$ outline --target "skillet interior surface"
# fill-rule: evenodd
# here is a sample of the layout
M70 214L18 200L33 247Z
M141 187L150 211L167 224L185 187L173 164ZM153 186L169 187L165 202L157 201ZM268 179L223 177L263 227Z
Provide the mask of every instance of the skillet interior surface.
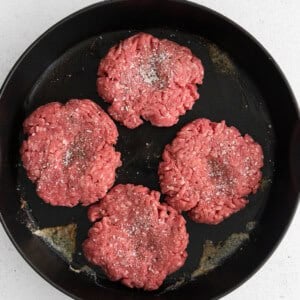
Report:
M117 1L95 5L71 16L46 33L23 57L8 79L1 93L1 182L1 213L7 229L15 244L34 268L55 285L73 297L92 299L100 297L107 299L121 298L128 299L140 297L180 298L184 295L196 298L199 294L204 299L220 296L238 285L251 275L272 251L284 232L293 214L297 201L297 190L293 185L290 170L290 143L293 131L299 118L293 97L284 79L272 60L246 33L226 19L202 7L178 1ZM117 148L122 154L123 167L119 168L116 183L131 183L140 184L159 190L157 168L164 146L172 140L183 125L199 117L205 117L215 121L226 120L227 124L237 127L243 134L248 133L262 145L265 156L262 187L256 194L249 197L250 202L245 209L216 226L197 224L186 218L190 239L188 250L188 258L183 268L168 277L162 287L157 291L149 293L129 289L107 280L99 268L91 266L92 270L79 272L87 263L81 254L81 243L86 237L90 225L86 215L87 209L79 206L74 208L52 207L42 202L35 193L35 186L27 179L19 157L19 148L24 137L21 132L23 119L40 105L53 101L65 102L72 98L90 98L107 110L107 106L96 92L95 81L99 61L115 43L140 31L148 32L160 38L167 38L190 48L202 61L205 68L204 84L199 87L200 98L189 112L172 128L156 128L146 122L137 129L131 130L117 124L119 132ZM38 228L67 225L72 223L77 225L76 250L71 263L62 255L32 233ZM202 256L202 266L198 267Z

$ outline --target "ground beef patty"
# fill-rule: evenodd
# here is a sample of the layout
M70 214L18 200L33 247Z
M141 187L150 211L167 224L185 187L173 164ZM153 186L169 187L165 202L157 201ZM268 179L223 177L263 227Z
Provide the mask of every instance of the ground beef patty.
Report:
M44 201L51 204L71 207L76 205L80 202L84 205L88 205L94 202L99 198L104 197L107 191L114 184L116 168L121 165L120 154L114 148L118 135L117 129L114 123L106 113L97 105L89 100L71 100L64 105L56 102L44 105L35 110L23 123L24 133L28 135L28 139L24 141L21 150L21 157L29 179L37 184L37 193Z
M83 244L83 250L86 257L90 262L101 267L112 281L120 280L124 284L130 287L142 288L146 290L153 290L159 287L167 275L179 269L184 263L187 256L186 250L188 239L184 218L168 205L159 203L160 193L156 191L151 191L146 187L129 184L125 185L121 184L114 187L99 204L93 205L88 212L89 220L97 221L89 231L88 238Z
M203 78L204 70L200 60L192 54L191 50L166 39L160 40L149 34L144 33L140 33L123 41L119 44L110 49L107 55L100 63L98 71L98 75L97 86L100 97L111 104L109 112L113 118L129 128L135 128L144 122L141 118L149 121L156 126L172 126L178 122L178 117L191 109L194 103L199 97L196 84L201 84Z
M166 200L171 206L180 211L189 211L189 216L195 221L200 223L217 224L227 217L243 208L248 202L245 198L248 194L256 192L262 175L260 169L263 165L263 155L262 148L247 134L243 137L235 127L227 127L224 121L220 123L214 123L207 119L197 119L181 129L171 144L166 146L162 157L163 161L159 165L159 173L162 192L167 195Z

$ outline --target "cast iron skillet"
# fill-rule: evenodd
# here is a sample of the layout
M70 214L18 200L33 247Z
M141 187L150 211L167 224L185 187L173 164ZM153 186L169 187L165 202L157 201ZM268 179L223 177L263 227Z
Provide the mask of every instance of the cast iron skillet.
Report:
M299 191L299 116L294 97L284 77L273 59L251 36L238 26L222 16L201 6L183 1L169 0L165 1L131 0L127 1L111 1L90 6L68 17L50 29L29 48L16 64L3 85L0 102L1 221L17 249L31 266L42 276L60 290L77 299L147 299L157 295L156 299L179 299L184 297L191 299L208 299L224 295L245 281L265 262L281 239L296 209ZM149 32L161 38L168 38L188 47L201 59L205 67L205 81L199 89L201 97L190 112L181 118L178 124L170 128L156 128L146 123L133 131L118 125L120 136L117 147L122 153L123 166L119 169L117 183L129 183L142 184L154 189L159 189L157 170L160 155L165 145L171 141L177 131L185 124L199 117L206 117L215 121L226 120L227 124L236 126L243 133L248 133L263 146L265 157L262 187L255 196L249 196L250 202L246 208L217 226L211 226L194 223L187 219L190 238L188 249L189 256L183 268L167 278L160 290L150 293L125 288L119 284L108 281L100 270L95 267L96 277L72 271L69 265L77 270L88 263L82 258L80 246L90 226L86 216L86 208L78 207L71 209L46 205L38 198L19 161L19 148L23 137L21 133L23 119L37 107L45 103L56 100L64 102L71 98L91 98L106 110L107 106L98 96L95 87L96 73L98 62L115 43L139 31ZM37 227L42 228L51 226L66 225L72 223L78 224L77 247L71 264L31 232ZM203 251L208 240L219 248L208 255ZM206 258L206 268L199 270L199 261L203 254ZM28 210L21 205L20 198L28 203ZM196 269L202 274L197 277L193 276ZM213 269L205 273L207 266Z

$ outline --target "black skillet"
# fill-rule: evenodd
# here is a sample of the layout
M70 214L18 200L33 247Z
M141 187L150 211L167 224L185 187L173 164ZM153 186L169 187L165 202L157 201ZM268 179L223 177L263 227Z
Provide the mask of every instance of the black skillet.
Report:
M1 200L0 204L1 220L15 246L30 265L42 276L56 287L75 299L147 299L151 298L160 299L208 299L222 296L238 286L251 276L268 258L278 244L286 230L296 209L299 191L299 114L294 97L282 73L270 55L244 30L219 14L198 5L178 0L155 1L147 0L113 1L96 4L71 15L50 29L27 50L14 67L3 85L0 96L0 126ZM265 157L262 187L257 194L249 197L250 203L245 209L216 226L196 224L187 219L190 236L187 261L182 269L168 277L159 291L149 293L125 288L119 284L108 281L100 270L95 267L96 276L92 277L83 272L77 273L71 270L69 264L23 224L30 221L40 228L76 223L78 227L76 252L73 257L72 268L77 269L87 264L80 252L80 246L90 225L86 216L86 207L68 208L52 207L43 203L37 196L33 186L26 177L19 160L19 147L22 139L21 124L25 117L36 108L45 103L56 100L64 102L71 98L91 98L106 110L107 106L96 94L95 83L98 62L115 43L139 31L149 32L160 38L168 38L188 47L202 60L205 68L205 83L199 87L201 98L185 116L181 117L179 123L170 128L156 128L147 123L132 131L118 125L120 136L117 147L122 153L123 166L119 169L117 183L133 183L145 185L153 189L159 189L157 168L161 151L183 125L199 117L206 117L215 121L226 120L228 124L236 126L243 133L248 133L263 146ZM191 276L198 266L208 240L219 247L216 252L206 256L207 262L215 264L211 271L194 278ZM22 213L20 198L27 201L29 209Z

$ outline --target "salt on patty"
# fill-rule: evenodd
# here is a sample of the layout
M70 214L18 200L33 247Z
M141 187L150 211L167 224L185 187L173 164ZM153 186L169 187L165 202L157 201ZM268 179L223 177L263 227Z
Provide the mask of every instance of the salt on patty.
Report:
M187 110L190 110L195 102L199 97L197 90L197 84L201 84L204 76L204 69L200 60L187 48L169 40L165 39L161 40L147 33L139 33L121 42L117 45L111 48L105 58L101 60L98 71L97 87L98 93L106 102L111 103L108 111L113 118L129 128L135 128L143 123L143 119L150 121L153 125L166 127L171 126L177 123L179 116L185 114Z
M147 290L155 290L160 286L167 275L174 272L183 265L187 256L186 249L188 242L188 235L186 231L185 220L178 212L166 204L159 203L160 193L139 185L129 184L125 185L119 184L110 190L106 196L99 203L92 206L88 212L89 219L95 223L89 231L87 240L83 243L83 251L87 259L92 263L101 267L112 281L121 281L125 286L140 288Z
M109 116L97 105L90 100L80 100L74 99L69 101L64 105L56 101L42 106L35 110L23 123L24 132L28 137L23 143L20 151L24 167L30 180L36 183L36 189L39 196L48 204L73 207L79 203L87 205L95 202L100 198L104 197L107 191L113 184L115 180L115 169L121 165L120 153L115 151L114 146L117 140L118 134L116 126Z
M214 123L207 119L197 119L181 129L172 143L166 146L162 156L162 161L159 166L158 174L159 174L162 193L166 194L166 202L179 211L189 211L189 216L195 221L200 223L217 224L244 207L248 202L246 196L257 191L262 175L260 170L263 166L263 154L261 146L248 135L242 136L236 127L227 127L224 121L220 123Z

